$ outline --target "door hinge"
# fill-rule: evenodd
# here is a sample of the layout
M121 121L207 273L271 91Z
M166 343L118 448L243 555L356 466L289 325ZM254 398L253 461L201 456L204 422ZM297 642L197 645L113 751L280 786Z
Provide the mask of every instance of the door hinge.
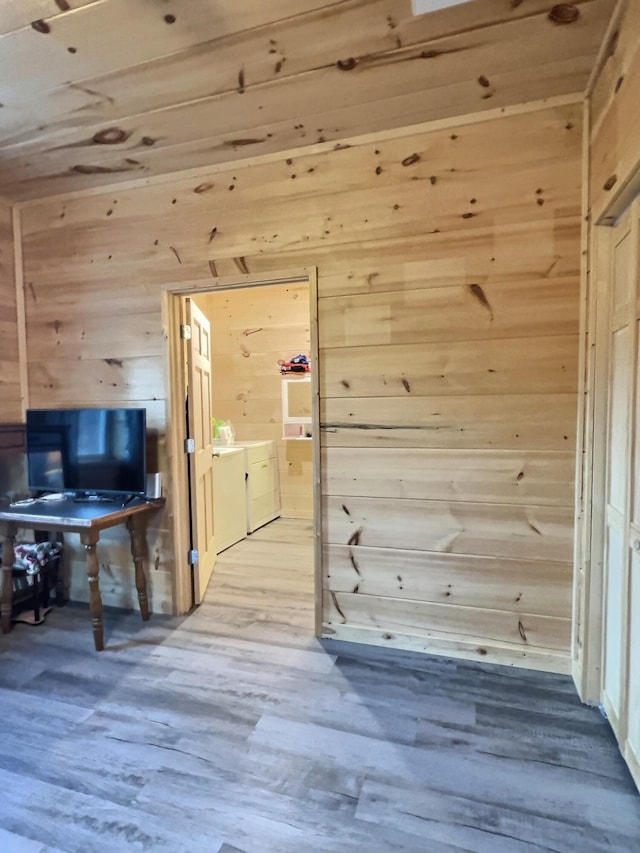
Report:
M198 564L199 560L199 553L197 549L193 549L188 552L188 561L190 565L194 565Z
M187 324L180 325L180 331L181 339L186 340L191 340L192 336L192 332L191 325Z
M188 454L194 453L196 449L195 440L192 438L187 438L185 441L184 452Z

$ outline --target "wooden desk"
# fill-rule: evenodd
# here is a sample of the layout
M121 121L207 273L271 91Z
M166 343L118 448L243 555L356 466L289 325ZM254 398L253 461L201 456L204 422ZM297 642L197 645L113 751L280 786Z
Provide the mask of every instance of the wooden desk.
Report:
M124 507L105 502L77 502L70 498L58 501L42 501L20 506L0 506L0 531L4 536L2 600L0 608L3 633L9 633L11 626L12 572L15 536L19 528L49 531L75 532L80 534L80 539L86 550L86 567L89 585L90 609L95 647L98 652L104 649L103 607L99 585L99 565L96 548L102 530L123 524L129 529L137 592L142 619L149 620L149 612L144 565L146 523L151 512L164 504L163 500L150 502L137 500Z

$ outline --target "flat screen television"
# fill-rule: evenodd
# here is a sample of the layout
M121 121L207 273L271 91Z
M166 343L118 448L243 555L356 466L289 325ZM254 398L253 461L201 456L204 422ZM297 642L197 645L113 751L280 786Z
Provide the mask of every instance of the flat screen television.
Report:
M29 409L26 414L26 437L29 488L34 492L61 492L72 493L76 496L91 495L144 495L146 490L146 410L142 408L88 408L84 409Z

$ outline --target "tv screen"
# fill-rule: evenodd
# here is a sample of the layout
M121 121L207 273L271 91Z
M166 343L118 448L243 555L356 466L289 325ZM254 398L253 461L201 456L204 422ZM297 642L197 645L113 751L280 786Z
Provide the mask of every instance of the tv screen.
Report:
M29 489L36 492L63 491L78 494L121 494L144 495L146 488L146 410L138 408L97 409L74 409L26 410L26 433Z

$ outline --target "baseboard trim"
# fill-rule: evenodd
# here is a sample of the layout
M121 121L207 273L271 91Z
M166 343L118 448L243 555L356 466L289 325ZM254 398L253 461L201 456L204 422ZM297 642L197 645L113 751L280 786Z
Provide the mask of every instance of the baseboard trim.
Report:
M322 639L332 639L375 646L393 648L400 650L417 652L454 658L567 675L571 675L571 658L569 650L565 652L539 648L523 648L515 645L485 642L471 638L467 640L458 637L450 639L399 633L351 625L323 623L321 635Z

